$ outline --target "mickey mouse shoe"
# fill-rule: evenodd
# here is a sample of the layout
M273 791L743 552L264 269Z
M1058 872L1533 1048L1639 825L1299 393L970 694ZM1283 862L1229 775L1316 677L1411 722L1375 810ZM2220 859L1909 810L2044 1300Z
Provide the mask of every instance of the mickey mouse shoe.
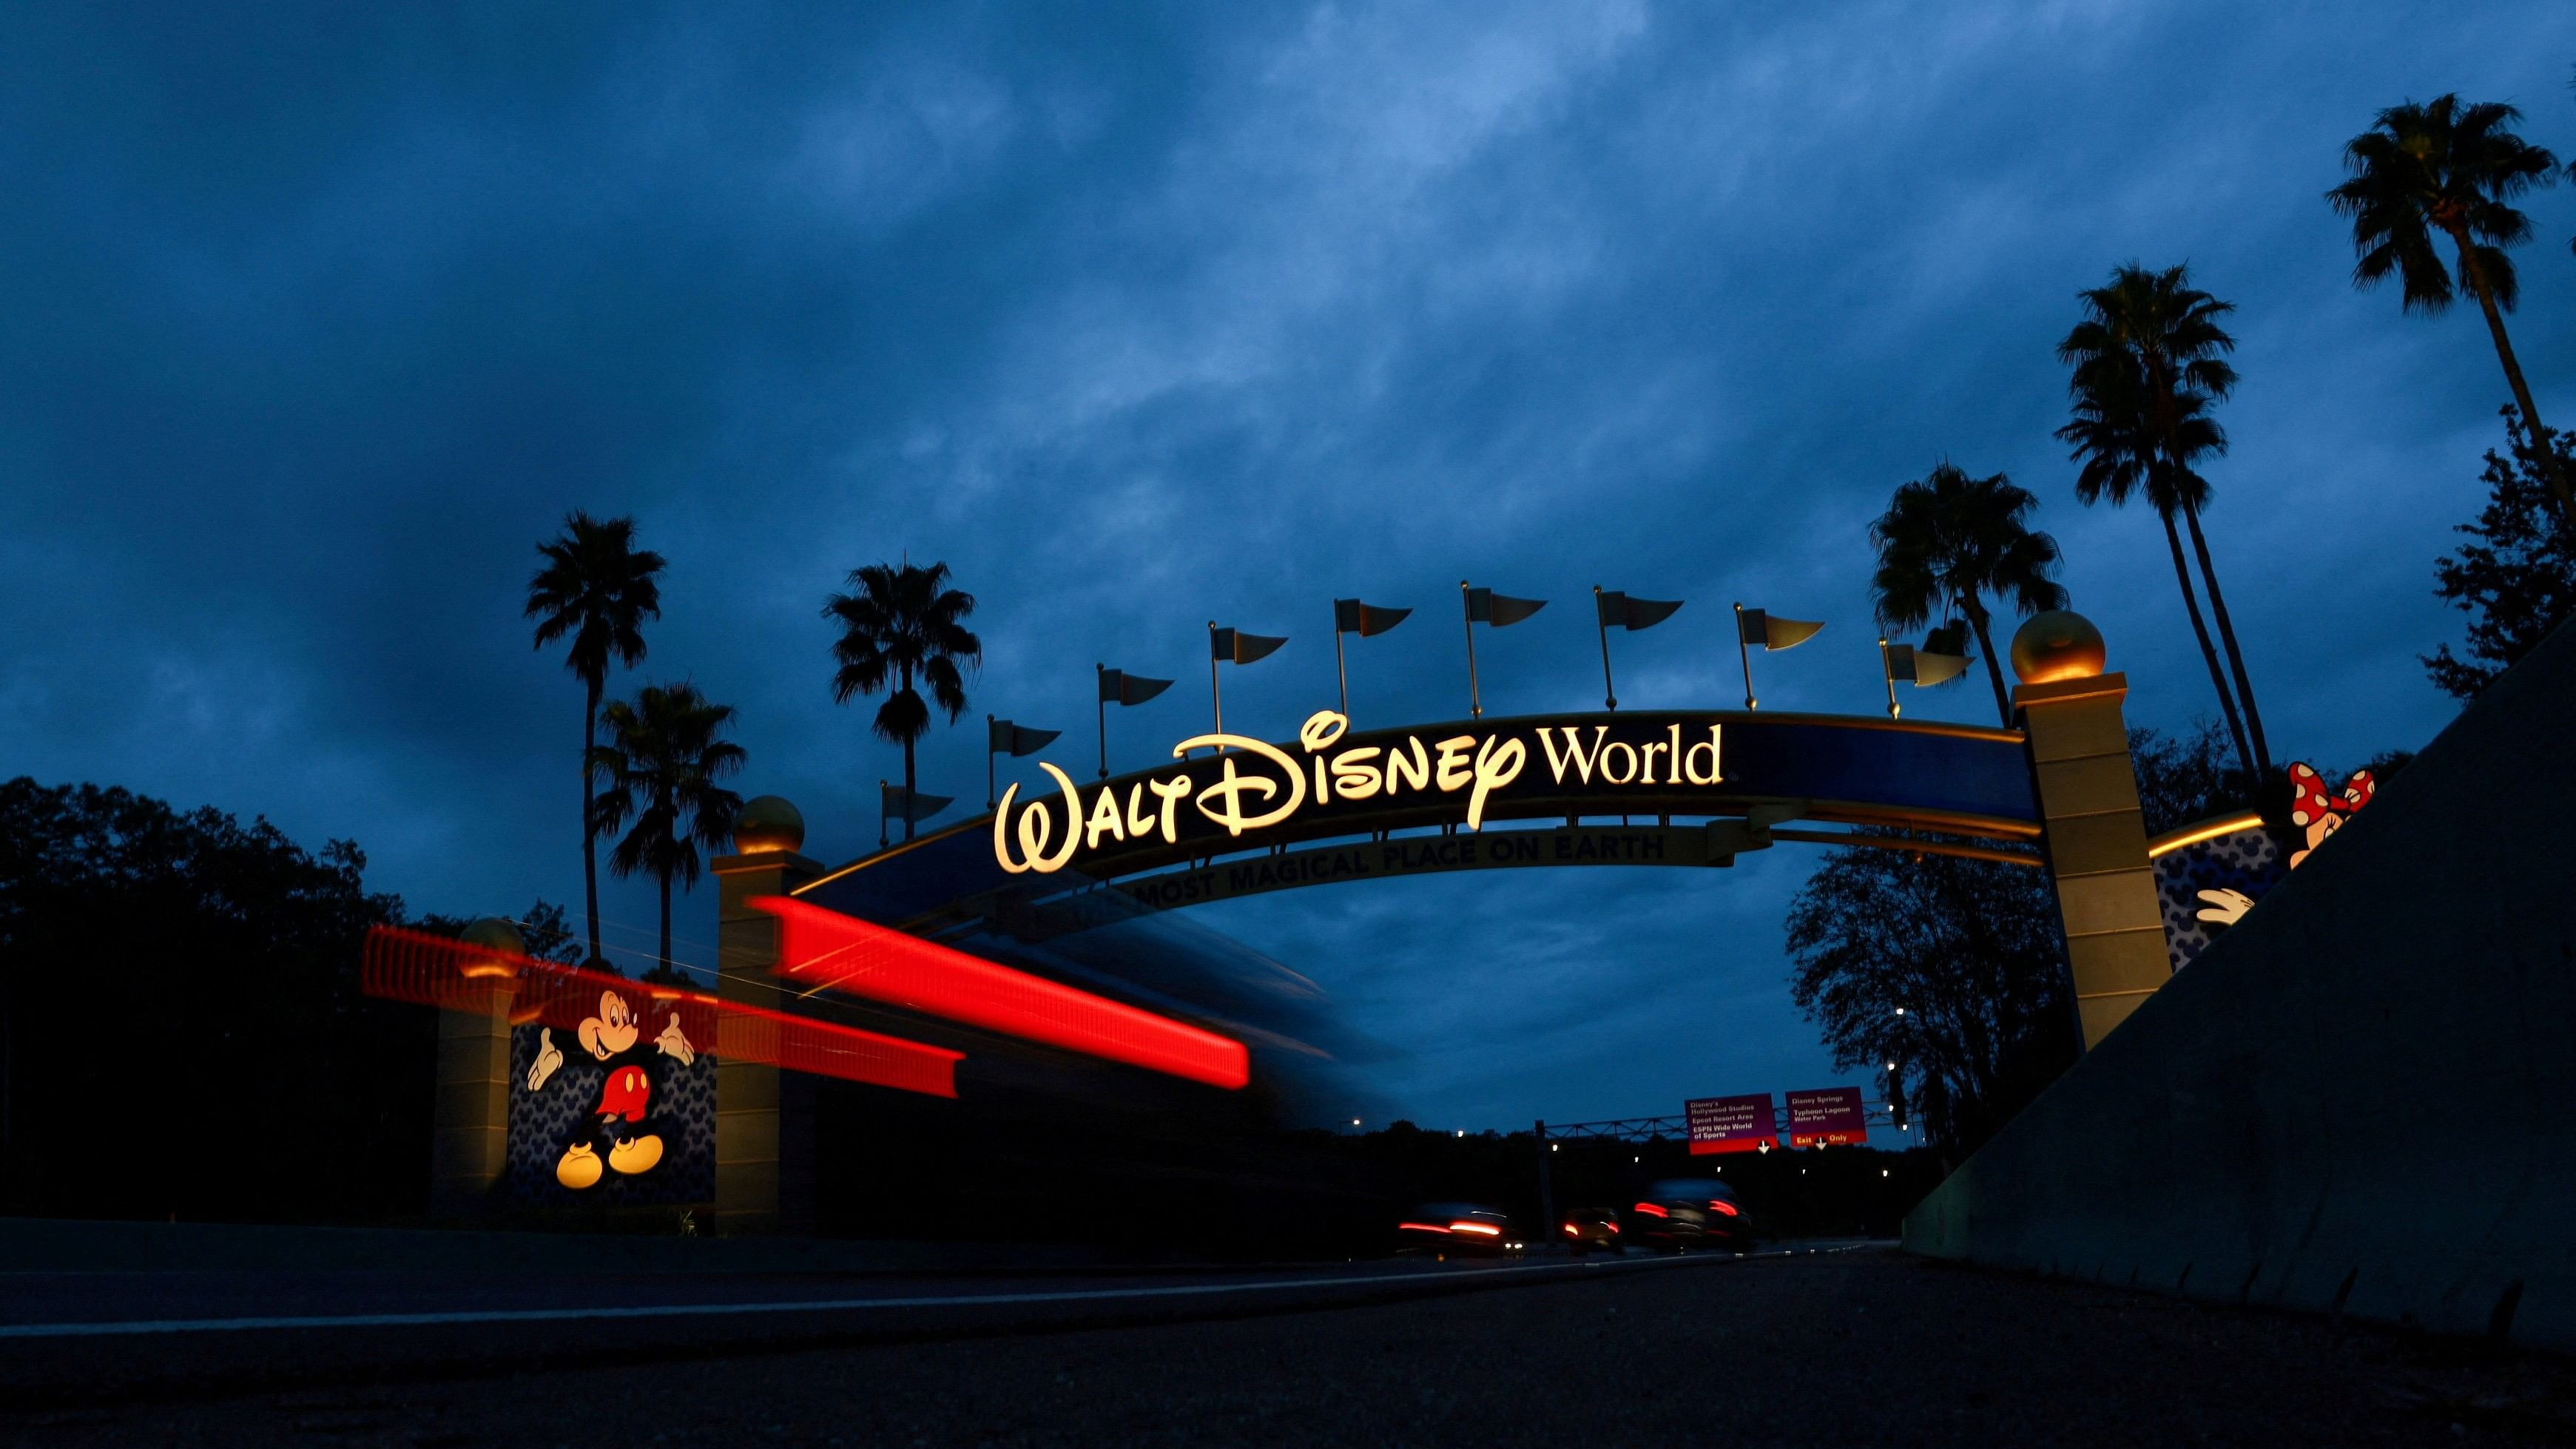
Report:
M608 1155L608 1166L621 1174L633 1176L648 1172L662 1160L664 1149L663 1141L658 1135L650 1134L631 1140L620 1140L613 1145Z
M604 1168L601 1161L589 1142L577 1142L568 1147L556 1168L557 1181L565 1188L578 1191L593 1187L602 1180Z

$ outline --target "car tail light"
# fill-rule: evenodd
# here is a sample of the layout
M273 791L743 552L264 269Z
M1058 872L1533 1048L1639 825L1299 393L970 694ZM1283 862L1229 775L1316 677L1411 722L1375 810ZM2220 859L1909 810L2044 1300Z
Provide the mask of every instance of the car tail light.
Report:
M1656 1204L1644 1202L1635 1204L1634 1211L1639 1213L1659 1218L1663 1218L1668 1216L1666 1209Z
M1579 1236L1579 1231L1576 1224L1569 1222L1563 1225L1563 1231L1570 1236Z
M1713 1210L1724 1215L1731 1217L1740 1215L1740 1211L1736 1205L1724 1200L1710 1200L1709 1207Z
M1499 1238L1502 1232L1500 1228L1486 1224L1466 1221L1457 1221L1450 1224L1450 1231L1457 1233L1468 1233Z
M1399 1231L1419 1231L1435 1233L1446 1233L1449 1229L1437 1224L1414 1222L1404 1222L1399 1224Z

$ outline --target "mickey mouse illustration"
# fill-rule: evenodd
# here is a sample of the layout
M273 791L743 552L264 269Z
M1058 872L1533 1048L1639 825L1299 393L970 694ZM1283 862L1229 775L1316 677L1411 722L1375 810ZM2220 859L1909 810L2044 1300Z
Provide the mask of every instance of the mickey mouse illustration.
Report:
M651 1171L664 1157L664 1139L646 1121L653 1103L653 1082L644 1065L655 1052L671 1058L684 1068L694 1063L695 1051L682 1032L676 1011L647 1050L642 1049L642 1030L624 999L615 991L602 992L598 1013L581 1021L577 1034L582 1049L608 1068L598 1104L590 1111L591 1124L583 1136L570 1143L556 1166L556 1181L575 1192L597 1185L608 1171L631 1176ZM564 1064L564 1055L545 1028L527 1076L527 1090L537 1092Z

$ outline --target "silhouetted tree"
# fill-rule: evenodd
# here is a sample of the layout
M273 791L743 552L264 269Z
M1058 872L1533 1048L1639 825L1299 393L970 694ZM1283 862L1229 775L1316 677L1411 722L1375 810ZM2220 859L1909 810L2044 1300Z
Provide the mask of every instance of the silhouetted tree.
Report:
M1890 1096L1906 1098L1949 1154L1974 1149L2057 1076L2077 1055L2076 1021L2053 891L2044 870L1907 850L1908 831L1870 831L1887 845L1842 847L1828 853L1793 900L1786 920L1794 1002L1818 1027L1838 1069L1866 1068L1878 1074ZM2242 783L2226 768L2223 737L2207 726L2177 739L2142 728L2130 734L2150 834L2246 806Z
M610 856L611 869L622 878L643 872L658 883L660 899L659 955L647 973L676 971L671 949L672 888L675 881L692 888L703 870L698 846L720 847L729 835L742 804L740 796L715 782L741 769L747 755L741 747L717 738L736 716L733 707L711 704L689 682L647 687L632 702L616 701L603 710L611 741L594 749L593 759L608 785L594 803L594 825L602 836L627 829Z
M585 686L584 741L582 756L582 823L589 958L601 960L594 820L596 724L611 658L631 668L646 657L641 622L659 617L657 576L665 564L660 554L633 548L634 523L630 517L599 521L578 510L567 517L564 530L555 540L536 546L547 564L531 578L524 616L537 619L536 648L570 635L567 666Z
M263 819L247 825L213 808L184 812L116 787L39 785L24 777L0 784L0 1212L37 1215L303 1220L366 1219L418 1211L425 1201L435 1038L431 1014L362 996L355 976L366 929L405 918L401 899L364 889L365 856L348 840L308 853Z
M2576 612L2576 550L2569 532L2556 526L2533 442L2514 407L2501 409L2507 429L2508 452L2486 451L2483 477L2490 495L2477 520L2455 529L2475 541L2436 561L2437 596L2470 615L2465 659L2455 656L2447 643L2422 660L2434 685L2461 701L2472 699ZM2576 469L2576 454L2565 435L2552 435L2550 450L2561 470Z
M563 908L538 898L515 923L531 958L567 965L581 965L585 958L580 943L568 927Z
M2254 782L2239 768L2231 766L2227 740L2215 723L2202 716L2189 730L2174 735L2147 726L2130 730L2130 743L2146 832L2151 838L2187 825L2256 806L2259 802Z
M907 802L917 790L915 747L930 725L929 707L915 687L916 678L930 686L932 697L953 723L968 707L960 667L980 664L980 640L962 624L975 608L974 596L946 587L951 574L945 562L922 567L905 563L900 566L870 565L853 571L847 578L853 592L829 596L822 615L842 625L842 634L832 647L838 665L833 682L834 701L844 703L854 694L890 691L874 717L873 730L880 738L902 745ZM911 810L905 810L904 839L915 835Z
M2529 239L2529 217L2507 203L2531 188L2553 183L2558 162L2548 150L2527 143L2509 128L2521 112L2503 103L2464 103L2453 93L2423 104L2409 102L2379 112L2372 128L2348 142L2344 159L2351 178L2326 194L2337 212L2351 219L2356 252L2355 285L2367 289L2396 274L2402 281L2402 311L2444 312L2460 289L2477 299L2520 414L2540 437L2548 436L2507 334L2503 317L2518 301L2518 276L2506 249ZM2537 467L2556 498L2561 527L2576 531L2576 498L2550 452L2536 454ZM2456 277L2437 252L2436 232L2452 241L2456 256Z
M2212 491L2196 465L2226 451L2227 439L2210 410L2233 389L2237 375L2222 354L2233 351L2233 338L2217 323L2233 306L2189 285L2186 266L2154 271L2130 263L2115 269L2108 285L2078 293L2086 313L2060 344L2058 358L2069 365L2074 418L2057 432L2081 463L2077 496L2088 505L2105 498L2117 507L2138 490L2163 521L2183 598L2220 702L2248 771L2269 774L2271 759L2248 674L2200 521ZM2188 531L2233 681L2233 692L2203 622L2174 522L2178 515Z
M1853 847L1832 850L1794 898L1787 919L1793 1001L1818 1027L1838 1069L1869 1068L1915 1103L1933 1136L1954 1151L1975 1147L2074 1058L2073 1012L2048 880L2043 872L2025 867L1882 847ZM1896 842L1904 831L1872 832Z
M1944 460L1922 480L1902 484L1869 532L1879 557L1871 588L1877 619L1891 628L1912 628L1926 623L1936 611L1961 615L1979 641L2004 725L2011 725L2011 705L1995 653L1984 596L1992 594L2023 615L2065 606L2066 592L2049 578L2060 560L2057 545L2048 534L2028 529L2026 520L2037 501L2002 474L1976 479Z

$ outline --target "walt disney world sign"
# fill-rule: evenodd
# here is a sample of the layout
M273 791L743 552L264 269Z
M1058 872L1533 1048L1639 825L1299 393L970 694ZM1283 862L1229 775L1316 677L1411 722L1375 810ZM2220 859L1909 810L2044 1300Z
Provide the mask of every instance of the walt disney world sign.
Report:
M1084 787L1051 762L1038 765L1054 787L1023 801L1017 783L1004 792L990 820L992 857L1006 874L1048 876L1072 867L1094 880L1174 861L1318 838L1432 826L1474 832L1499 819L1738 814L1751 801L1797 799L1811 818L2026 838L2037 834L2038 815L2018 732L1861 717L1705 712L1592 714L1474 721L1355 734L1340 712L1311 714L1290 745L1225 732L1193 735L1172 747L1177 764Z

